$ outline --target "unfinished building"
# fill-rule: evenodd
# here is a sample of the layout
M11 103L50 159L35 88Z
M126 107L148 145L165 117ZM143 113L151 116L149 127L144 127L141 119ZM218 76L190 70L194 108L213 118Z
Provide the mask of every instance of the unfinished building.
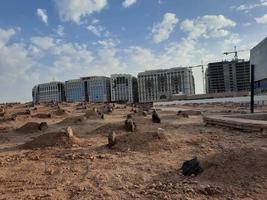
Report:
M192 70L188 68L181 67L179 68L163 69L157 70L153 70L142 72L138 74L138 82L139 102L151 102L169 100L171 99L173 95L182 94L187 95L191 95L195 94L194 80Z
M138 101L138 87L137 78L129 74L113 74L112 73L110 83L111 81L111 101L114 102L122 102L133 103Z
M249 91L250 89L250 61L238 60L234 60L232 61L226 61L211 63L208 64L208 67L206 71L206 89L207 93L211 93L232 92L236 92Z

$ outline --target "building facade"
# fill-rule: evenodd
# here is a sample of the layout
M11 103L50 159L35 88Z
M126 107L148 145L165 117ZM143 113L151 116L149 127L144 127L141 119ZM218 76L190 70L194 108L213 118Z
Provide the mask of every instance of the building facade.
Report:
M111 88L111 101L114 102L124 102L133 103L138 101L138 87L137 78L136 78L129 74L114 74L112 75L111 76L110 82Z
M33 94L33 102L36 103L55 102L60 102L65 101L65 91L64 84L61 82L50 82L48 83L40 84L36 86L34 86L32 94Z
M68 102L81 102L85 101L85 92L84 81L81 79L75 79L73 80L69 80L65 82L65 86L66 100Z
M32 93L33 103L37 103L39 101L38 96L39 98L38 91L38 86L34 86L32 90Z
M188 68L181 67L179 68L163 69L157 70L153 70L142 72L138 74L138 90L139 102L149 102L169 100L171 99L173 95L182 94L187 95L191 95L195 94L194 78L193 77L192 70Z
M255 88L257 93L267 92L267 38L266 38L262 41L251 50L250 55L251 65L252 63L255 67Z
M250 89L250 63L249 61L239 60L235 60L231 61L226 61L211 63L208 64L208 67L206 71L206 89L207 93L211 93L232 92L236 92L249 91Z
M91 77L86 77L82 78L83 82L84 82L85 96L85 100L91 102L95 103L100 102L110 102L110 78L102 76L93 76Z

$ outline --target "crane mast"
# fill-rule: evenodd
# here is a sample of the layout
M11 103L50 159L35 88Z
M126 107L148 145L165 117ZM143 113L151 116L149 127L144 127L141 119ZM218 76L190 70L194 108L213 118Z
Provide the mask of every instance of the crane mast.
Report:
M236 45L234 48L234 51L226 52L222 53L227 56L227 55L232 54L234 54L234 60L238 61L238 52L250 51L248 50L241 50L237 51Z

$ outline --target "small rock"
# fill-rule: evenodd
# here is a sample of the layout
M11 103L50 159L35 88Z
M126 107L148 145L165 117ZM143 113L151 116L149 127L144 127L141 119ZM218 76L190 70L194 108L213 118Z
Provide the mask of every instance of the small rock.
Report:
M129 118L131 119L126 119L125 122L125 129L128 131L134 132L136 129L136 125L134 121L132 120L134 119Z
M102 159L106 158L106 156L101 154L102 155L98 155L97 158Z
M41 122L39 126L39 130L42 131L48 129L48 125L47 122Z
M52 169L47 169L46 172L48 175L53 175L54 174L54 170Z
M74 136L73 131L74 130L70 127L69 126L66 130L66 135L69 137L73 137Z
M145 118L147 116L147 112L145 111L143 111L142 114Z
M90 156L89 158L92 162L93 160L94 162L95 158L94 156Z
M116 143L116 133L113 131L109 133L108 138L108 146L109 148L113 147Z
M158 128L157 132L155 133L154 133L153 137L154 137L158 139L163 139L165 135L165 133L164 135L165 130L161 128Z

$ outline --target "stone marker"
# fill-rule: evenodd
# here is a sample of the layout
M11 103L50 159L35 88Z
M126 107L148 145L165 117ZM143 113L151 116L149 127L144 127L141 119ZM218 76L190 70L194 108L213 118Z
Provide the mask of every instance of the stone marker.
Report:
M153 110L152 117L152 122L155 123L161 123L161 121L160 117L159 117L157 112L155 111L157 110Z
M125 129L128 131L134 132L136 130L136 126L135 122L134 122L131 114L128 114L126 118L125 122L124 126L125 124Z
M108 146L107 144L108 148L112 148L116 143L116 133L113 131L109 133L108 138Z
M110 106L108 106L108 111L107 109L108 113L112 113L113 111L112 107Z
M142 114L145 118L147 116L147 112L145 111L143 111Z
M66 132L65 132L68 137L73 137L74 136L73 131L74 130L70 127L67 127Z
M134 132L136 129L136 125L134 121L132 120L134 119L127 119L125 122L125 129L128 131Z

